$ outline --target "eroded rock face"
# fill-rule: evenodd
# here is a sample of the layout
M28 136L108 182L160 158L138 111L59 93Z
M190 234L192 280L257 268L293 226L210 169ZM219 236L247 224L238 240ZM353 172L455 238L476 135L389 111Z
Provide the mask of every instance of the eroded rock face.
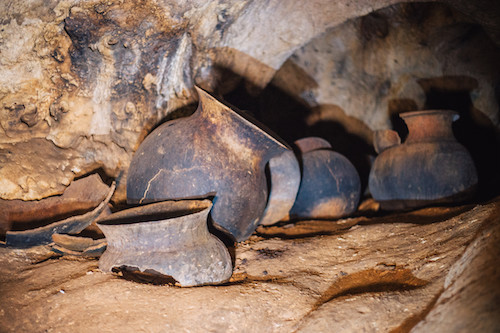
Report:
M500 80L498 59L500 55L500 49L481 26L460 12L444 4L397 4L348 21L321 34L293 53L276 74L268 87L269 92L263 103L266 112L262 112L266 122L287 140L294 140L302 136L315 135L327 139L335 150L347 156L357 168L365 184L371 165L370 159L376 155L372 148L373 131L393 128L400 132L403 142L408 131L399 114L406 111L433 109L451 109L459 112L460 118L454 125L455 136L470 151L479 173L481 192L495 192L499 181L498 170L500 162L491 158L492 152L497 151L500 143L500 121L498 89ZM271 107L265 107L278 93L281 100Z
M207 2L199 1L128 1L118 2L56 0L23 2L7 1L1 3L0 59L0 197L6 199L37 199L62 192L73 178L101 167L112 178L128 168L131 155L148 132L173 112L194 102L193 86L197 84L209 91L223 93L231 90L242 77L254 93L265 87L285 61L300 47L309 44L291 59L298 65L307 58L300 55L327 38L335 38L348 46L322 65L326 71L342 65L338 57L354 57L356 68L340 71L337 79L350 89L358 88L359 73L373 71L364 82L367 102L374 98L382 106L388 98L382 95L418 90L414 84L408 84L402 73L403 64L370 69L359 59L362 55L387 56L387 46L402 40L406 34L416 32L399 21L406 29L395 29L394 23L384 23L384 19L370 16L365 23L368 27L362 38L354 33L352 21L310 43L310 39L347 20L399 2L394 0L332 2L321 0L294 3L224 0ZM486 113L492 122L498 121L490 103L493 92L491 87L492 73L478 77L471 75L478 81L474 106ZM337 93L331 82L322 77L311 75L321 88L314 100L316 104L333 103L346 110L363 109L361 100L348 106L338 102L329 95ZM381 107L370 106L363 111L345 112L362 119L371 128L387 126L387 116L380 114ZM463 56L459 51L450 58L438 57L418 70L425 71L435 63L433 75L456 75L453 62ZM465 8L474 18L485 12L485 2L470 4L452 3ZM491 36L497 36L489 13L479 17ZM488 63L482 59L464 67L476 73L478 63ZM399 17L391 8L383 15ZM414 36L413 42L425 35L425 31ZM123 187L119 187L117 198L124 195ZM325 45L318 53L329 53ZM344 96L346 103L355 99ZM437 40L430 48L440 46ZM417 65L407 60L404 65ZM476 55L465 54L472 60ZM397 81L386 85L387 80ZM484 74L484 66L478 70ZM430 47L422 46L423 52Z
M2 168L2 198L35 199L60 192L74 176L102 166L110 176L117 176L118 170L126 166L141 137L160 119L170 111L189 101L189 89L193 86L191 69L192 43L184 26L167 17L159 7L148 2L136 7L132 2L121 4L84 3L78 6L61 2L48 16L34 21L24 17L20 27L15 19L4 30L6 37L15 30L27 37L22 43L6 45L9 55L3 60L5 65L2 83L2 126L4 134L2 146L9 153L4 155L6 167ZM43 159L34 165L27 157L35 154ZM24 186L26 176L36 180ZM36 12L36 8L29 8L27 13ZM17 66L23 69L15 73ZM9 79L16 76L18 82Z
M500 50L478 25L462 14L445 5L431 4L399 4L347 22L329 30L295 52L277 74L273 83L291 95L301 99L306 104L317 109L306 119L309 125L330 119L337 120L334 110L339 107L346 115L362 120L373 130L391 128L391 116L397 113L425 108L432 103L432 93L440 90L470 95L470 102L477 110L486 115L492 125L498 127L500 120L499 107L495 91L499 77L498 59ZM294 77L303 84L289 84ZM306 85L305 75L311 83Z

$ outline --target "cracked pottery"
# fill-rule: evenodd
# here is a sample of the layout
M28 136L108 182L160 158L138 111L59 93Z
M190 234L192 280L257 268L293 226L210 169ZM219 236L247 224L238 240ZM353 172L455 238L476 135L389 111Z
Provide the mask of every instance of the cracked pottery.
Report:
M172 277L182 287L221 283L226 281L232 276L232 264L230 255L224 244L215 236L209 233L207 225L207 219L212 204L210 200L184 200L180 201L167 201L138 206L115 213L97 223L103 232L108 243L107 248L99 260L99 268L105 272L111 272L113 268L137 268L142 272L160 274Z
M196 113L188 117L176 119L163 124L153 131L140 146L133 157L130 167L127 184L127 199L129 203L143 203L167 200L199 198L214 196L214 206L210 215L214 224L229 233L239 242L248 238L259 223L269 224L277 221L286 216L295 199L300 181L300 172L298 164L290 148L280 139L265 131L242 113L233 110L217 100L201 89L196 87L200 100ZM272 186L269 190L265 170L269 164Z
M291 210L290 214L292 218L303 219L334 219L349 215L356 211L360 197L361 186L359 176L355 168L347 158L331 149L331 144L322 138L314 137L308 137L296 141L295 144L298 148L300 152L300 158L302 170L302 178L301 182L295 203Z
M452 122L459 117L458 113L448 110L427 110L404 113L400 115L408 126L409 134L404 143L400 144L399 136L393 131L389 130L377 133L374 138L376 148L379 154L374 163L369 176L369 187L374 199L379 202L384 209L403 209L419 207L435 203L450 203L466 199L474 193L478 180L475 165L467 149L455 140L452 129Z

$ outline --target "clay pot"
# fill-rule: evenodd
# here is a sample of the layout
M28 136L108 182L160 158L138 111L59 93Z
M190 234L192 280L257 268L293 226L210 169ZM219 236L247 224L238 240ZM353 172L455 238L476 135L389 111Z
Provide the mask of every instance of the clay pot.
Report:
M242 113L233 110L220 102L201 89L197 88L200 99L199 107L192 116L178 119L162 124L149 135L140 146L132 159L127 180L127 199L129 203L143 203L156 201L205 197L215 195L211 216L215 224L229 233L239 242L248 238L262 219L267 223L279 220L287 214L294 201L300 180L300 171L298 165L289 148L282 140L268 133ZM275 164L273 182L285 178L290 182L272 185L276 190L272 191L270 196L265 172L266 164L274 158ZM286 174L286 177L278 177L279 173Z
M473 194L478 180L475 166L471 157L467 150L457 142L453 134L451 125L458 117L457 112L446 110L430 110L404 113L400 115L408 126L409 134L404 144L398 144L397 140L392 139L393 144L375 142L376 146L388 148L381 150L372 167L369 178L369 187L374 199L378 201L383 209L402 209L419 207L434 203L444 203L462 200ZM389 136L379 134L373 139L393 137L392 132Z
M113 214L97 223L105 235L108 243L106 250L99 260L99 268L105 272L110 272L113 267L121 267L136 268L143 272L154 272L172 277L182 286L193 286L225 282L232 276L232 267L231 258L225 245L216 237L208 232L207 219L212 203L208 200L185 200L183 201L168 201L141 206L121 211Z
M308 137L294 142L300 151L300 158L302 170L302 178L301 182L295 203L291 210L290 214L292 218L303 219L336 219L351 214L356 210L359 201L361 188L359 176L355 168L346 157L332 150L330 144L323 139L314 137Z
M267 206L260 220L259 224L266 225L270 225L289 217L289 213L295 201L299 189L301 177L300 172L300 167L293 151L290 150L270 159L268 166L271 186Z

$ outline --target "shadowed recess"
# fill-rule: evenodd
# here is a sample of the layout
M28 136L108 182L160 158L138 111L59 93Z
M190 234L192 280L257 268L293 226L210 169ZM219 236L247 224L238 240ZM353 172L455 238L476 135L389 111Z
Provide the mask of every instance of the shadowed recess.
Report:
M127 280L140 283L158 285L176 285L177 281L172 277L168 275L164 275L153 270L148 269L144 271L140 271L137 267L124 266L115 267L111 270L115 273Z
M312 220L293 222L295 223L285 222L270 226L259 226L256 231L259 236L266 238L271 238L278 237L284 239L294 239L312 237L320 235L331 235L343 232L355 225L366 218L360 218L344 219L335 221L329 220Z
M391 270L370 269L346 275L341 277L330 286L321 296L312 307L310 313L316 310L324 304L342 296L378 292L399 291L410 290L425 286L428 282L414 276L411 270L397 267Z

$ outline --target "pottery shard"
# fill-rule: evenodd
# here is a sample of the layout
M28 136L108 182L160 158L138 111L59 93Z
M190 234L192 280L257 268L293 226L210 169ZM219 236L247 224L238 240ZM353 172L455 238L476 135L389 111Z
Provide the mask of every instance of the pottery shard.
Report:
M114 182L109 189L105 199L96 207L92 210L84 214L74 216L39 227L33 229L21 231L7 231L5 239L5 244L8 246L23 248L47 244L52 242L52 236L57 233L66 234L76 234L82 231L98 218L108 207L107 206L116 187Z
M89 176L72 182L60 196L53 196L45 199L32 201L14 200L0 200L0 232L5 232L9 230L24 230L48 224L48 223L90 211L102 202L109 190L108 186L102 182L101 177L95 173Z

